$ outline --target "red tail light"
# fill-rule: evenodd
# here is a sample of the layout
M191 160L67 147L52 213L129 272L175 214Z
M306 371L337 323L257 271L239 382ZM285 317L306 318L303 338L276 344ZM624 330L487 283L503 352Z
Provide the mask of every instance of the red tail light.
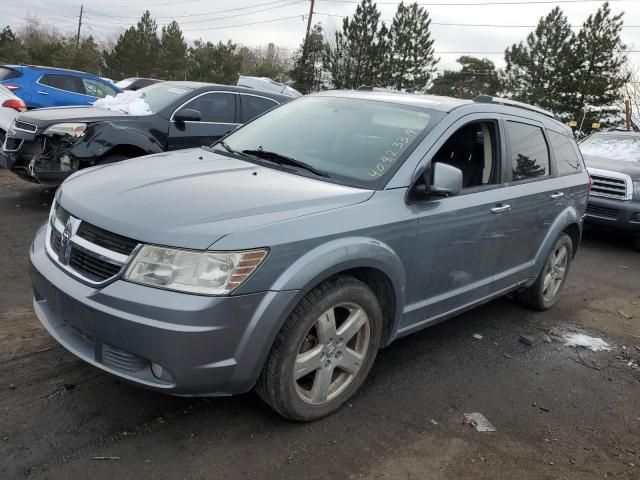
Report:
M27 110L26 104L20 99L7 99L9 100L5 100L2 104L2 107L9 108L13 109L19 112L23 112Z
M11 91L16 91L20 89L21 88L17 85L13 84L5 84L4 86Z

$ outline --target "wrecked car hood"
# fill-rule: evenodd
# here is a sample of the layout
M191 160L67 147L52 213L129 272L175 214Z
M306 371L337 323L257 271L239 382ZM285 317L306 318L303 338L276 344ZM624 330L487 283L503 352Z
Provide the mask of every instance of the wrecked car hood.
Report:
M186 248L205 249L222 237L233 232L362 202L371 197L373 191L334 184L258 165L198 148L157 154L103 166L82 170L69 178L61 187L59 203L73 215L109 231L144 242Z
M87 107L59 107L39 109L33 110L20 114L18 118L21 121L33 124L40 128L48 126L54 123L73 122L91 122L104 120L125 119L131 119L131 116L123 113L95 107L89 106Z

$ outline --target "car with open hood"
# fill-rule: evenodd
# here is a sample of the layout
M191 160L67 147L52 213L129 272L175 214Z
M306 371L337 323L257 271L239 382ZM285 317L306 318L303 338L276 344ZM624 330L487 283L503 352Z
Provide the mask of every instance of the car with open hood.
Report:
M87 167L111 163L143 155L210 144L222 137L240 125L289 100L287 96L258 92L240 87L192 82L160 82L141 89L98 100L93 106L42 109L26 112L16 118L7 135L3 147L4 158L3 165L25 180L56 186L74 172Z
M230 395L256 389L260 397L286 418L311 421L335 411L361 387L380 349L399 338L510 292L528 307L544 311L556 304L580 241L589 180L570 129L546 113L529 106L487 97L470 100L375 91L329 91L298 98L253 120L211 146L160 153L133 160L85 169L69 177L57 191L48 222L38 231L30 250L35 312L46 329L65 348L92 365L135 384L175 395Z

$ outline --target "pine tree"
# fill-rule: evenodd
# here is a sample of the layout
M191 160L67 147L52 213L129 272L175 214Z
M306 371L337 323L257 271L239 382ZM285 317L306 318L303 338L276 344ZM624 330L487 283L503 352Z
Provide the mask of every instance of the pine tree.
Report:
M13 63L26 63L29 61L28 54L21 41L15 34L8 24L0 33L0 62Z
M291 72L290 75L294 83L293 87L299 91L305 94L320 90L322 83L321 74L322 76L321 64L324 45L322 24L316 24L313 27L307 39L301 46L294 58L294 67Z
M530 33L525 42L521 42L512 46L505 51L506 66L504 79L506 92L515 99L545 108L558 113L566 112L569 104L567 94L572 88L570 79L573 66L573 58L572 45L574 41L574 35L566 17L559 7L555 7L547 16L540 19L534 32Z
M232 85L237 83L238 77L242 62L242 58L237 49L237 46L229 40L226 44L221 42L215 44L201 40L196 40L193 46L189 48L188 77L190 80L211 82Z
M470 99L482 94L489 95L496 95L501 89L501 83L494 63L490 60L485 58L481 59L470 56L462 56L456 60L461 65L461 69L457 71L449 70L445 70L443 74L434 79L432 87L429 89L429 93L437 95L443 95Z
M385 64L385 70L382 77L382 83L390 87L411 92L425 92L433 75L438 60L434 55L433 40L429 29L431 21L428 12L416 3L405 5L402 1L398 6L396 13L388 33L388 44L383 47L387 57Z
M323 56L323 65L331 77L332 84L336 88L356 88L362 85L380 85L381 75L383 68L383 39L386 32L384 23L380 26L380 13L375 4L370 0L362 0L351 19L347 18L343 20L342 31L335 32L332 42L325 44L325 52Z
M159 75L162 79L169 80L184 80L187 73L187 55L188 49L180 27L175 20L162 28L160 43L160 60L161 70Z
M121 35L111 52L106 52L104 56L109 75L115 78L121 78L134 76L145 77L153 77L159 72L160 42L157 35L157 24L151 17L150 12L146 11L136 25L130 27Z
M591 111L598 110L597 114L590 114L587 107L587 117L584 124L590 128L592 121L597 121L606 116L606 110L616 111L615 105L619 104L622 88L629 78L629 73L623 68L626 62L624 51L626 47L620 38L623 22L622 18L623 14L612 15L608 2L604 4L595 13L589 16L578 33L576 39L574 53L575 63L574 68L571 109L573 119L581 119L585 111L585 106L591 107ZM615 119L611 117L611 121L603 123L616 124Z

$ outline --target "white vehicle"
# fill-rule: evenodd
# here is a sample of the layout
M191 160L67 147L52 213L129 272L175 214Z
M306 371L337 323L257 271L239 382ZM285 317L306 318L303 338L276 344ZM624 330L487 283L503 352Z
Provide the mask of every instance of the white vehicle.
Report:
M257 90L284 95L292 98L296 98L302 96L302 93L284 84L276 82L269 78L265 77L261 77L243 76L241 75L236 85Z
M20 113L26 111L26 106L23 101L4 86L0 85L0 146L3 144L6 133L9 129L15 118Z

